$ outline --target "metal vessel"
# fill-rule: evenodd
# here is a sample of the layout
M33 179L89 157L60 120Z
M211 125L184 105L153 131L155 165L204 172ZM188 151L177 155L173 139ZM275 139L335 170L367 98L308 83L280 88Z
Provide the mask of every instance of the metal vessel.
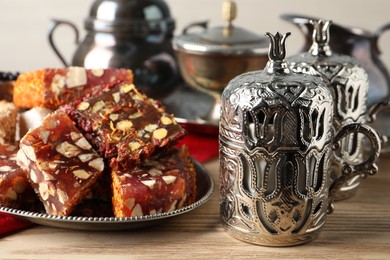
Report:
M49 27L48 38L50 45L56 54L65 66L79 66L89 68L131 68L135 73L134 81L136 85L150 96L156 98L163 97L172 92L181 80L180 73L171 43L175 27L175 21L172 17L168 6L164 0L95 0L92 4L88 16L83 24L87 33L83 40L79 41L79 31L74 22L56 19L52 20ZM76 42L78 45L71 62L67 62L55 44L54 34L62 26L68 26L75 31Z
M329 44L330 40L330 33L331 21L321 20L312 20L313 30L313 43L308 52L304 52L287 58L287 61L290 65L290 69L296 73L307 73L321 77L326 83L334 98L335 103L334 110L333 125L337 131L343 126L352 123L367 123L368 119L367 97L369 87L368 74L358 61L350 56L333 52ZM362 161L365 155L364 142L364 136L357 134L345 138L342 143L342 154L343 160L339 161L334 157L332 161L332 178L335 179L341 175L343 161L354 162L358 163ZM356 192L361 180L361 176L357 175L348 181L336 194L336 200L346 199L352 197Z
M369 127L359 124L350 124L343 127L337 134L333 136L333 97L327 86L321 78L305 74L294 74L285 60L285 39L290 34L282 35L278 33L274 35L267 33L271 41L269 52L269 61L264 70L246 73L234 78L223 91L221 101L221 115L219 131L220 145L220 208L222 223L229 234L238 239L251 243L270 246L288 246L300 244L313 240L318 236L325 223L327 213L332 211L333 193L351 176L362 173L374 174L377 169L375 164L381 145L379 135ZM332 148L338 149L340 140L352 133L359 133L368 136L373 148L369 157L360 164L344 164L343 176L331 183L329 171Z

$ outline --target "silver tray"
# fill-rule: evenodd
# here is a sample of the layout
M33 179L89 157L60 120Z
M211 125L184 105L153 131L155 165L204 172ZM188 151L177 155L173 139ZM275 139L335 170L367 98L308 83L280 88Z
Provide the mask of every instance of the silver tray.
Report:
M140 228L157 224L168 218L180 215L191 211L204 204L210 197L213 191L214 185L213 179L206 169L198 162L194 160L195 168L197 174L196 177L197 195L196 200L193 204L177 210L166 213L163 213L138 217L127 217L123 218L105 217L92 217L62 216L56 216L43 213L39 213L20 210L4 207L0 207L0 212L8 213L18 218L42 225L62 228L84 230L106 231L133 229Z

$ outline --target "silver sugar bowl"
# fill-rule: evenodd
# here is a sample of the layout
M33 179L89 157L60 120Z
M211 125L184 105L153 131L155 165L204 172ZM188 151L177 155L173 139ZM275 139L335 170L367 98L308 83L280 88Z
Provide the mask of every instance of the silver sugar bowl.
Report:
M285 61L285 41L289 33L283 36L278 33L274 35L267 33L270 39L269 60L264 70L245 73L233 79L223 91L221 101L221 114L219 131L220 149L220 209L223 226L229 234L238 239L254 244L270 246L288 246L300 244L313 240L318 236L326 220L327 213L333 212L332 204L334 193L347 179L364 171L368 174L374 174L377 170L375 163L379 153L381 143L378 134L368 126L356 123L345 125L334 136L333 119L333 97L326 84L318 77L305 74L294 74ZM332 183L329 172L332 148L339 150L341 139L360 132L368 137L373 148L367 159L359 164L348 164L343 161L343 175Z
M311 20L314 28L313 33L313 43L308 52L303 53L287 58L287 61L290 65L290 69L296 73L306 73L320 76L327 84L334 98L335 103L333 124L336 130L340 129L343 126L352 123L367 123L369 119L367 103L367 97L369 85L368 76L365 69L361 66L357 60L347 55L335 53L331 50L329 43L329 29L331 25L331 21L319 20ZM352 134L342 141L341 150L344 160L357 163L362 161L365 154L364 136L360 134ZM347 181L339 190L335 196L335 200L340 200L350 198L355 194L363 176L364 175L356 175ZM335 179L342 175L342 162L332 158L331 177Z
M213 27L209 28L207 22L200 22L191 24L185 28L182 35L174 37L173 41L173 45L181 73L186 83L197 91L203 92L212 97L213 103L208 112L199 119L200 122L205 122L212 125L218 125L220 114L220 97L223 90L232 78L246 72L255 70L264 67L268 60L267 53L268 44L267 38L237 26L233 23L237 16L237 4L233 1L224 0L222 7L222 14L225 24L221 26ZM201 32L196 32L195 28L199 29L202 28Z

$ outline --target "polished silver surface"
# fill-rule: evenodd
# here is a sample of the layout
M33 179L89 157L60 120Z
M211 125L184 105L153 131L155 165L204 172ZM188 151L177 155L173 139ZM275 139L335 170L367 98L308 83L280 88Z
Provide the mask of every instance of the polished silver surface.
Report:
M357 60L347 55L334 53L329 45L331 21L317 20L312 20L313 30L313 43L308 52L306 52L286 58L290 65L290 69L296 73L307 73L318 76L324 79L335 100L333 124L337 132L341 127L351 123L367 123L368 119L367 97L369 85L367 72L360 64ZM358 163L362 161L365 155L364 136L360 134L353 134L342 140L342 152L343 156L341 161L333 159L331 168L332 174L332 179L336 179L341 176L342 166L345 161ZM354 176L342 187L336 195L336 200L346 199L354 195L361 181L361 176Z
M242 74L231 81L222 94L221 117L219 130L220 146L220 207L222 222L227 232L236 238L251 243L270 246L288 246L300 244L313 240L318 236L325 223L327 213L331 212L334 190L344 183L346 178L358 175L360 170L369 175L376 173L375 162L378 156L381 143L379 137L372 128L358 124L348 124L339 129L335 137L333 124L334 106L332 94L322 79L316 76L293 73L285 61L285 40L289 33L283 36L278 33L276 35L268 34L271 41L269 53L270 60L264 70ZM361 163L344 164L343 176L331 183L329 171L333 148L340 152L341 142L345 136L358 133L366 135L374 148L366 160Z
M162 222L168 218L187 213L207 202L213 192L214 182L211 176L205 168L198 162L194 160L195 168L197 174L196 178L197 190L197 194L196 201L192 204L183 208L175 210L170 212L136 217L117 218L111 217L89 217L67 216L59 216L49 215L45 213L41 213L31 212L4 207L0 207L0 212L7 213L24 220L34 223L47 226L71 229L103 231L106 230L118 230L135 229L155 225Z
M225 25L212 28L208 28L208 22L200 22L191 24L184 29L183 34L174 37L173 44L182 77L188 85L199 91L207 94L213 98L213 104L208 113L199 119L199 121L205 121L215 125L219 123L220 109L220 96L223 90L232 78L245 72L263 69L267 61L267 43L266 38L238 27L233 24L233 21L236 16L236 6L233 1L224 0L222 11ZM202 27L202 32L191 32L197 27Z
M65 66L77 66L89 68L128 68L134 71L134 83L150 97L159 98L165 97L173 91L181 79L180 73L171 43L175 27L175 21L171 14L167 1L159 0L94 0L90 8L89 13L85 20L84 27L86 32L84 39L80 39L79 29L73 22L60 19L52 19L49 24L48 33L48 40L51 48ZM55 37L62 27L69 27L75 34L76 50L72 58L71 62L67 62L57 45L60 37ZM67 43L71 43L74 39L70 39Z
M222 222L230 234L237 238L256 244L272 246L286 246L300 244L316 238L325 222L327 210L327 188L330 184L327 172L332 140L333 98L320 78L307 75L292 74L284 60L285 54L284 42L287 36L278 34L271 36L270 59L264 71L247 73L232 80L222 94L222 110L220 128L220 156L221 210Z
M390 23L384 24L375 31L369 31L353 26L348 26L334 22L329 29L330 33L329 45L334 52L350 56L357 60L367 72L369 80L368 104L371 105L381 101L388 100L390 91L390 74L382 59L384 54L387 50L386 46L381 46L380 41L385 36L384 33L390 29ZM311 20L320 20L320 18L297 14L283 14L281 18L292 23L298 27L303 34L303 47L302 51L307 52L313 44L313 33L314 27Z

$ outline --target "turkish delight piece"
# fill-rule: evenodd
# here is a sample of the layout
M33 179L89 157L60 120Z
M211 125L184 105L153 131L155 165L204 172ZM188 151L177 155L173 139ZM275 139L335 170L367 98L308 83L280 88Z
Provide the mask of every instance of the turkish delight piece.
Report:
M14 143L15 139L16 130L17 110L17 109L13 103L4 100L0 101L0 144L5 144L9 143L10 144Z
M38 195L44 206L47 213L54 215L69 215L77 204L82 200L89 191L90 187L95 183L104 170L104 163L102 158L95 152L90 144L74 125L73 121L63 111L57 111L50 114L43 120L42 125L29 131L20 141L20 150L17 155L18 163L29 169L28 177L35 191Z
M26 171L16 164L16 155L19 149L17 145L6 144L4 145L0 145L0 205L6 207L29 210L37 208L39 202L35 193L32 187L27 178Z
M19 126L17 133L17 140L21 140L19 139L24 136L29 130L37 127L41 124L43 119L49 114L54 111L49 109L41 107L35 107L31 109L26 111L24 111L19 113L19 122L18 126Z
M32 108L37 106L41 107L45 107L53 110L57 108L61 105L66 104L87 95L93 95L95 91L105 84L112 84L116 82L133 82L133 74L131 70L125 69L87 69L80 67L69 67L65 68L49 68L28 72L21 73L15 82L13 100L16 106L26 108Z
M169 154L161 154L153 158L148 159L130 171L112 171L113 201L113 208L116 217L128 217L148 215L173 211L191 204L195 201L196 191L196 174L193 163L188 154L187 150L184 146L179 150L174 148Z
M109 88L104 89L103 94L85 99L65 108L69 116L75 121L77 126L83 133L101 155L110 160L110 166L115 169L129 169L140 163L140 161L151 156L157 150L161 148L171 148L175 141L185 135L185 130L177 123L173 115L167 113L161 103L153 99L149 98L138 90L133 84L126 83L122 83Z

